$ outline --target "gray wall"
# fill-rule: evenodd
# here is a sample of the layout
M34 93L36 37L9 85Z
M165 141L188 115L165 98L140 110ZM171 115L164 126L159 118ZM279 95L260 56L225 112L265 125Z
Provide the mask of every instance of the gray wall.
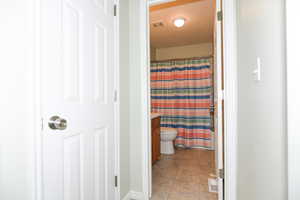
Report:
M129 11L130 15L130 109L130 133L131 141L130 148L131 146L130 153L131 158L130 160L131 186L131 190L138 192L142 192L142 136L142 132L141 121L142 117L141 102L141 62L140 55L141 57L140 42L140 32L139 22L140 18L139 16L140 0L130 0L130 7Z
M238 0L238 94L238 195L237 200L287 200L287 175L286 171L287 167L286 144L286 127L285 72L285 26L284 22L285 18L285 0ZM253 80L252 73L257 57L261 57L262 67L262 81L257 83Z
M120 80L120 167L120 186L121 200L130 190L130 114L130 100L129 96L130 84L129 86L130 80L130 73L129 68L130 70L129 47L129 0L121 0L119 5L120 19Z
M140 78L141 71L140 61L139 20L139 0L121 0L120 3L120 61L120 87L121 93L120 97L121 103L120 107L121 111L121 128L120 126L121 134L121 145L120 149L121 163L121 199L131 190L137 192L142 192L142 149L141 142L142 144L141 123L141 76Z

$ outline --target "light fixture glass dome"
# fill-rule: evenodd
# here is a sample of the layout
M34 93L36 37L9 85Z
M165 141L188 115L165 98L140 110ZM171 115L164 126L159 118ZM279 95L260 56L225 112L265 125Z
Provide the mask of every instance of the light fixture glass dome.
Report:
M174 25L179 28L183 26L184 26L185 22L185 19L183 18L178 18L174 20Z

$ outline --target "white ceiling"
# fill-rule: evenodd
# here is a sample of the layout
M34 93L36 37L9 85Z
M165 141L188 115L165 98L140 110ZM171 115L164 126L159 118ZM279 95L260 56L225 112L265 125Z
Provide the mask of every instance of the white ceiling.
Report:
M195 3L191 3L179 6L153 11L150 14L150 35L151 47L158 48L177 46L189 45L193 44L202 43L213 42L214 12L214 6L215 8L214 0L203 0ZM186 19L186 23L182 28L178 28L173 25L173 20L180 17ZM158 27L154 28L152 24L157 22L162 22L163 26Z

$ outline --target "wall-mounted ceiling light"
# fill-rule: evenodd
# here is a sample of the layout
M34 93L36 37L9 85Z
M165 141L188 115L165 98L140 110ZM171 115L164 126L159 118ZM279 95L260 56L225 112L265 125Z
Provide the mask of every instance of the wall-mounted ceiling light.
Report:
M175 19L173 23L174 23L175 26L179 28L184 26L185 22L185 19L183 18L179 18Z

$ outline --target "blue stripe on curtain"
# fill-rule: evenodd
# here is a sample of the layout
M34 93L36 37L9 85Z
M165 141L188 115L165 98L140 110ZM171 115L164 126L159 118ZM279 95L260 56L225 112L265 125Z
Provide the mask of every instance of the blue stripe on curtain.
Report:
M212 78L200 78L198 79L179 79L165 80L151 80L151 82L160 82L175 81L184 81L199 80L209 80Z
M163 109L161 110L166 109L175 109L190 110L206 110L209 108L197 108L199 107L191 108L193 107L185 108L173 107L173 108L159 107L152 107L152 109Z
M210 95L205 95L201 96L151 96L152 99L209 99L211 98Z
M155 90L153 91L158 90L185 90L192 89L190 90L203 89L209 89L212 87L210 86L206 86L208 87L204 87L190 88L155 88L150 90Z
M174 128L178 128L193 129L203 129L210 130L211 128L210 126L198 125L200 126L195 125L191 125L175 124L161 124L162 127Z
M167 72L178 71L193 70L209 69L211 67L209 66L199 66L195 67L177 67L162 69L154 69L150 71L152 72Z

